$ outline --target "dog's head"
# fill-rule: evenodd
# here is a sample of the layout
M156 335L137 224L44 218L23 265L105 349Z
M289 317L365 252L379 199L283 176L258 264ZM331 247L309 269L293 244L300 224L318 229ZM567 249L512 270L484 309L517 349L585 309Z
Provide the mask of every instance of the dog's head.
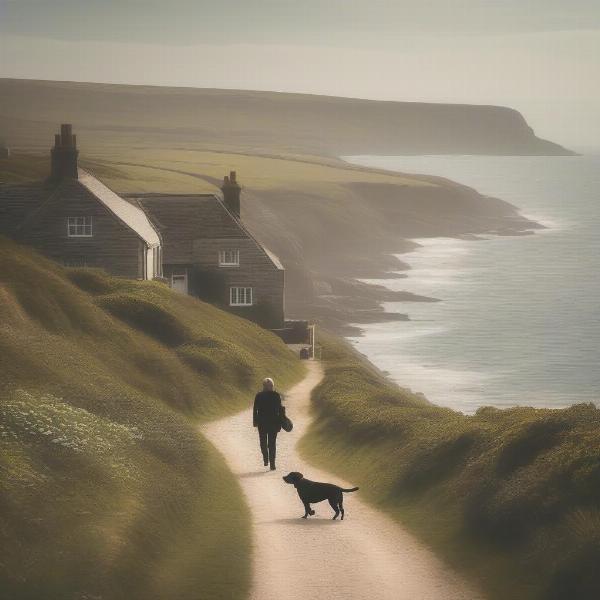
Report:
M290 472L290 473L282 478L286 483L290 484L294 484L298 483L302 478L303 480L303 474L299 472Z

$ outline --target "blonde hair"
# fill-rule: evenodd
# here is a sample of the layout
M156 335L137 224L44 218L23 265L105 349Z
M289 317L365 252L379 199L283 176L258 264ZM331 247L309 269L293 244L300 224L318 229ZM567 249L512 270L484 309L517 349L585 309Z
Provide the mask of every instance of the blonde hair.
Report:
M272 390L274 390L275 386L274 382L272 378L267 377L267 378L264 379L262 383L263 384L263 388L269 388Z

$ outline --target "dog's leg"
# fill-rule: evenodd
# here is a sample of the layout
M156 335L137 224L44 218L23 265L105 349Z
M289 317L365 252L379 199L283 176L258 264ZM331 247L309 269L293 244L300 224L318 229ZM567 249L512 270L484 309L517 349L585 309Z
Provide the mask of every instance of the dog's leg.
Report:
M307 502L303 502L305 509L305 513L302 518L306 519L309 515L314 515L315 513L315 511L311 509L310 504Z
M344 518L344 514L343 501L343 494L340 494L339 502L338 505L341 512L341 520L345 519Z
M338 509L338 504L336 499L334 499L330 498L329 501L330 505L334 511L335 513L333 520L337 519L338 516L340 512Z

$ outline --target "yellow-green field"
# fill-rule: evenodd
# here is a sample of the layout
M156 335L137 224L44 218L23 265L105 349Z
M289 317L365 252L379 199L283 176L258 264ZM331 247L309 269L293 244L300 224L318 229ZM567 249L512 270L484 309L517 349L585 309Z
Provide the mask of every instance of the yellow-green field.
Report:
M88 167L107 184L124 193L147 192L216 193L223 176L236 169L244 186L253 191L280 189L293 189L309 191L321 191L325 200L334 187L351 183L378 183L407 186L436 186L432 182L422 178L399 175L356 167L332 159L298 156L288 156L250 155L245 153L204 151L200 150L138 149L127 149L117 146L81 155L82 165ZM49 160L46 155L17 155L10 159L0 160L0 176L2 181L15 181L47 175Z
M331 160L297 156L276 156L253 155L231 152L215 152L196 150L149 150L145 149L123 152L118 149L112 149L107 152L90 156L91 160L117 165L134 179L143 181L147 177L152 177L152 169L136 168L131 163L142 165L162 170L171 169L215 179L218 183L231 170L237 170L244 185L253 190L280 189L299 187L311 189L316 189L325 184L345 184L353 182L376 183L387 183L399 185L428 186L433 184L421 179L367 170ZM215 186L207 186L204 191L211 192L215 191ZM184 179L177 179L178 183L183 184Z

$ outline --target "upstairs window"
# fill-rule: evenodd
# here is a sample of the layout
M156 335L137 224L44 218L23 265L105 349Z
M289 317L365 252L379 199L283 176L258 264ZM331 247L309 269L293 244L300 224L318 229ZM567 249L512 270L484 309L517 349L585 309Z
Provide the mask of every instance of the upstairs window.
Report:
M68 237L92 237L92 219L91 215L86 217L67 217L67 225Z
M239 249L235 249L231 250L219 250L219 266L224 267L235 267L239 266L240 262L240 254Z
M253 291L252 287L230 287L230 306L252 306L253 302Z

